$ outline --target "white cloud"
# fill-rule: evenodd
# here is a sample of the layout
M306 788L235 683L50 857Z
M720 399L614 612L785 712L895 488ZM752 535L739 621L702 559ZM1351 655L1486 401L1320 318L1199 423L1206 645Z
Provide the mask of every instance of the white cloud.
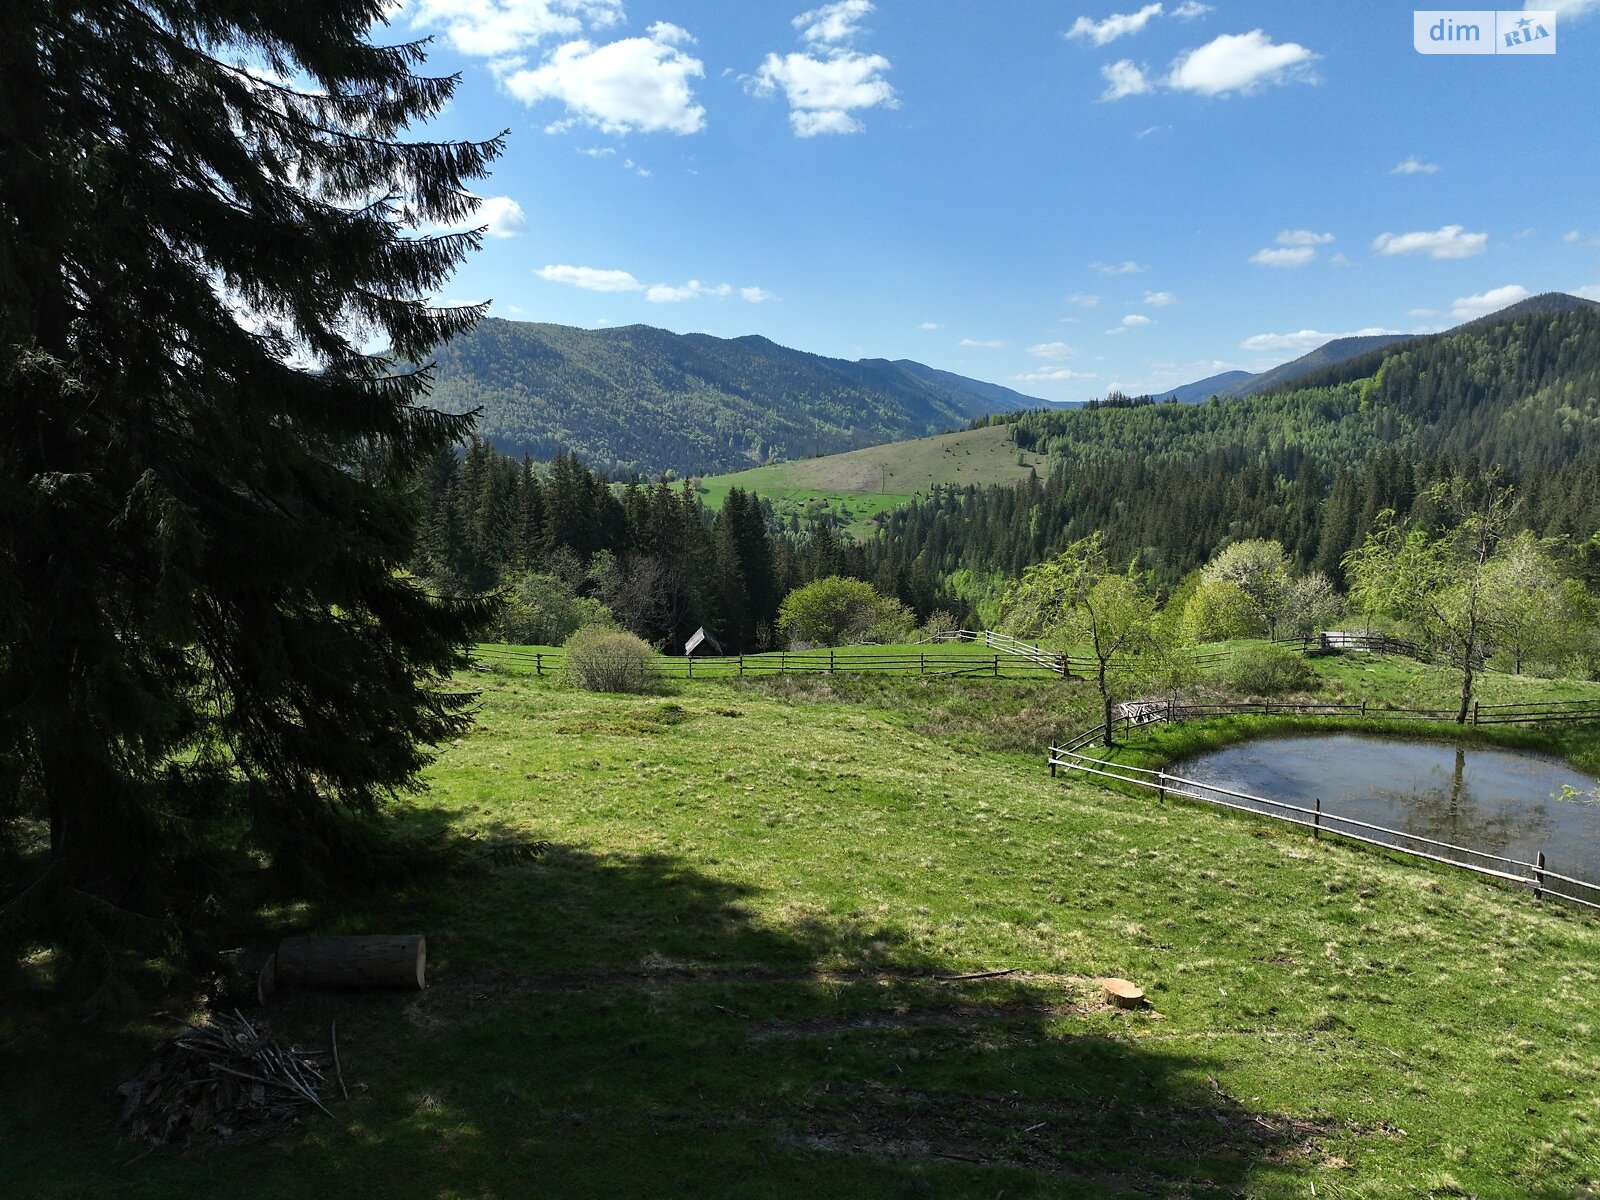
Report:
M859 133L865 128L854 112L878 107L899 108L898 98L885 75L893 66L883 55L862 53L848 45L860 31L860 20L874 11L870 0L840 0L799 16L792 21L811 51L785 54L769 53L753 77L745 77L746 87L757 96L770 96L781 90L790 105L791 128L797 137Z
M1280 334L1270 333L1252 336L1240 344L1242 349L1254 352L1280 352L1289 351L1304 353L1332 341L1349 337L1361 337L1394 334L1399 331L1378 327L1370 327L1346 333L1326 333L1313 330L1303 330L1293 333Z
M1187 0L1172 11L1172 17L1187 21L1196 19L1214 10L1211 6L1192 0Z
M942 324L935 322L923 322L917 327L923 331L934 331L942 328Z
M1575 228L1566 233L1562 239L1566 243L1591 247L1600 246L1600 235L1593 234L1589 235L1584 234L1582 230Z
M1336 239L1332 233L1317 234L1313 230L1301 230L1288 230L1280 232L1275 239L1278 246L1293 247L1314 246L1332 243Z
M807 43L833 45L851 41L860 30L860 22L874 11L872 0L840 0L795 17L792 23Z
M1451 315L1459 319L1469 319L1494 312L1513 304L1531 295L1528 289L1517 283L1488 290L1484 293L1458 298L1452 303Z
M1117 276L1143 273L1149 269L1147 265L1143 265L1131 260L1125 260L1120 263L1112 264L1097 262L1090 264L1091 268L1103 275L1110 276Z
M1005 344L1002 340L995 339L982 340L967 338L963 338L958 344L963 347L975 348L994 349L1002 348Z
M647 286L628 271L565 265L547 265L534 272L546 281L565 284L586 290L605 293L643 292L645 301L652 303L671 303L699 299L726 299L736 294L747 303L763 303L777 298L774 294L757 286L737 287L727 283L708 284L694 278L682 285L656 284Z
M1250 256L1248 261L1256 265L1277 268L1296 268L1308 265L1315 258L1315 250L1308 246L1283 247L1263 249Z
M591 147L589 148L580 148L577 152L583 155L594 158L600 158L614 156L617 152L614 147Z
M419 232L426 234L450 233L483 228L486 236L498 239L512 238L527 232L528 226L525 214L518 202L508 196L495 196L481 199L476 212L451 225L428 224L421 226Z
M1079 351L1060 341L1054 342L1042 343L1029 347L1028 353L1036 357L1054 361L1060 361L1076 356Z
M499 239L511 238L526 232L528 227L525 215L520 205L513 199L507 196L498 196L485 199L474 218L477 223L487 226L486 232L488 236Z
M1108 84L1100 99L1104 102L1112 102L1128 96L1152 92L1153 87L1144 69L1128 58L1102 67L1101 72Z
M690 80L704 76L703 64L679 48L694 39L680 27L658 22L649 28L648 35L597 46L582 39L559 45L538 67L512 70L502 80L508 92L529 105L551 98L565 104L572 116L557 129L574 122L595 126L608 133L645 132L696 133L705 127L705 109L695 102Z
M1225 96L1235 93L1249 93L1269 84L1281 85L1296 81L1315 82L1310 66L1317 56L1307 48L1295 43L1276 44L1261 29L1239 35L1223 35L1202 46L1184 53L1177 58L1164 82L1170 89L1210 96Z
M1483 253L1488 237L1487 233L1466 233L1462 225L1450 225L1433 232L1414 232L1402 234L1384 233L1374 240L1372 249L1385 256L1424 254L1435 259L1457 259L1471 257Z
M864 127L852 111L877 107L899 107L894 91L882 74L892 68L889 60L877 54L864 54L851 50L837 50L822 58L803 53L769 54L755 75L752 86L756 95L770 95L781 89L789 103L792 128L798 137L861 132Z
M1337 267L1349 267L1354 265L1345 253L1341 252L1332 256L1329 261L1330 265Z
M468 55L489 58L505 58L551 37L571 37L581 32L585 23L597 29L613 26L623 18L622 0L417 0L412 11L412 27L442 28L456 50Z
M1576 19L1596 11L1600 11L1600 0L1526 0L1524 11L1555 11L1559 19Z
M1438 164L1419 160L1415 155L1411 155L1391 169L1390 174L1407 175L1436 173L1439 169Z
M1136 139L1142 140L1154 134L1171 128L1171 125L1156 125L1148 127L1135 135Z
M622 270L600 269L561 264L544 266L534 273L547 281L565 284L596 292L624 292L643 291L645 286L630 273Z
M1081 373L1065 368L1055 369L1016 375L1011 378L1016 381L1027 383L1061 382L1093 380L1098 377L1093 373Z
M1106 331L1107 335L1119 335L1137 329L1149 326L1155 323L1151 317L1135 313L1123 317L1120 325L1112 329Z
M1096 46L1103 46L1124 36L1138 33L1153 19L1163 13L1162 3L1150 3L1134 13L1113 15L1099 21L1080 15L1065 35L1069 38L1079 38L1089 40Z
M1164 307L1173 305L1178 303L1178 299L1175 293L1168 291L1147 291L1144 295L1143 303L1150 307Z
M1407 315L1412 317L1421 318L1432 318L1439 315L1437 310L1425 308L1417 308L1408 310Z
M1093 308L1099 305L1101 297L1095 294L1077 292L1069 295L1066 299L1068 303L1080 308Z
M703 298L725 298L733 294L733 287L726 283L710 285L692 279L682 286L659 284L650 287L645 294L646 301L653 303L672 303Z
M1600 302L1600 285L1588 285L1573 290L1570 294L1583 298L1595 301Z

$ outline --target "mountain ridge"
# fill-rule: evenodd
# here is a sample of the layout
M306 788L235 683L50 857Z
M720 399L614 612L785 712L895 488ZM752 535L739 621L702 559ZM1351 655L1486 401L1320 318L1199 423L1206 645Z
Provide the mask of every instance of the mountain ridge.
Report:
M1361 334L1333 339L1295 359L1262 372L1229 371L1152 395L1156 401L1175 400L1180 403L1204 403L1214 396L1220 399L1231 399L1301 386L1304 379L1355 360L1364 360L1398 344L1419 341L1526 317L1600 307L1600 302L1560 292L1547 292L1528 297L1507 307L1432 334Z
M547 458L567 449L614 475L730 471L772 460L830 454L960 428L976 417L1048 405L1045 400L906 360L830 358L783 346L757 333L726 339L703 333L679 334L644 324L595 329L487 318L438 350L429 405L447 412L479 411L478 435L506 451Z

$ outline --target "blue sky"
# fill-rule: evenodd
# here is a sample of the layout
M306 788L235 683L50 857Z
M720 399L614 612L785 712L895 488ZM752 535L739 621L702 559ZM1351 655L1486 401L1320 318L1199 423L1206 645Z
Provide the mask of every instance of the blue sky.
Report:
M491 234L441 300L493 300L495 316L591 327L638 323L728 337L757 333L794 348L840 357L910 358L1054 400L1159 390L1229 368L1265 369L1342 333L1439 329L1537 291L1600 291L1600 0L1558 0L1557 54L1537 56L1421 56L1412 45L1412 8L1384 3L1233 2L1059 4L1020 0L848 0L817 6L736 0L403 0L388 36L434 35L427 70L464 76L458 94L428 135L477 138L508 128L508 150L479 188Z

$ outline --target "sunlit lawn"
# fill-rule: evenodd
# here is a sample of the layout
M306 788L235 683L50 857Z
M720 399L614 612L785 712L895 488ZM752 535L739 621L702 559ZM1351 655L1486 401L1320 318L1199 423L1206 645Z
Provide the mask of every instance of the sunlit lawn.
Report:
M1600 1180L1600 922L1441 868L1408 864L1229 814L1139 800L1048 776L1042 747L1094 708L1082 685L981 680L820 678L683 683L646 697L584 695L548 677L469 675L482 692L478 730L447 749L406 811L414 829L549 839L554 847L533 865L484 868L302 920L330 932L424 930L431 940L431 987L417 996L290 997L273 1019L304 1042L322 1044L335 1017L351 1098L291 1137L245 1150L145 1156L115 1136L115 1087L168 1025L152 1017L104 1030L41 1014L22 996L5 1019L7 1195L63 1197L973 1196L1427 1196L1575 1197ZM1151 1010L1122 1014L1101 1005L1096 977L1127 976L1150 993ZM1329 674L1352 696L1370 680L1352 659ZM1432 695L1429 675L1375 684Z

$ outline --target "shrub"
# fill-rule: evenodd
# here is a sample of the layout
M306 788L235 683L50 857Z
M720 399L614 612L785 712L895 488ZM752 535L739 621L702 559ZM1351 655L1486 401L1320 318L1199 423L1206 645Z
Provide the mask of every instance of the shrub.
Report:
M1306 689L1315 680L1315 672L1303 656L1279 646L1266 645L1243 648L1234 655L1224 676L1229 687L1238 693L1265 696L1275 696Z
M780 619L783 628L795 642L832 646L854 641L896 642L905 639L915 627L914 617L896 600L879 595L869 584L853 578L832 576L811 583L790 593L781 606Z
M589 691L612 692L637 692L645 690L654 676L654 652L648 644L631 633L602 626L587 626L576 631L565 643L566 671L570 680L577 686Z

